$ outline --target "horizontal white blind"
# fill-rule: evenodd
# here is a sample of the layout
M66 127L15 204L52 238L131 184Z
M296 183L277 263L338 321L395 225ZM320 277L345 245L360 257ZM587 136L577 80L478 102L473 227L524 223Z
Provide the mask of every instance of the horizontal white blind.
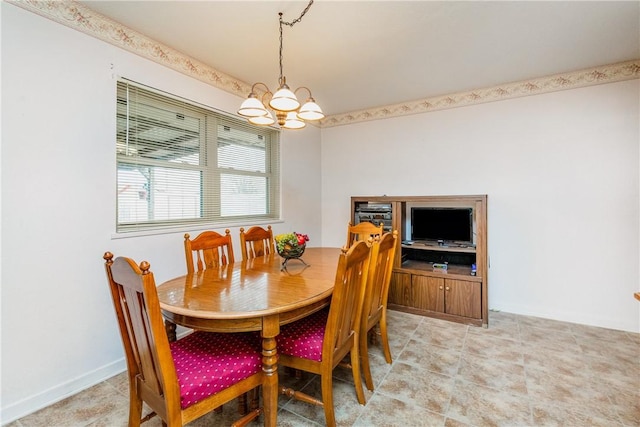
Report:
M215 226L240 220L247 221L279 218L279 163L278 132L274 129L249 126L243 120L232 118L181 99L146 89L128 82L118 82L117 99L117 232L164 228L205 223Z

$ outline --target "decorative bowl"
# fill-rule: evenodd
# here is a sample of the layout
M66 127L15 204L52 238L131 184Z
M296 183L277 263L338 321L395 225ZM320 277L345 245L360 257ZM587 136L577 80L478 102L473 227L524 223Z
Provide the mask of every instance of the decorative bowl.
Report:
M308 265L301 259L306 247L306 243L309 239L307 235L305 234L293 232L294 233L287 233L276 235L274 238L277 252L284 260L281 266L281 270L284 270L288 261L292 259L299 259L303 264Z
M286 244L282 249L278 249L278 254L283 258L285 258L285 260L290 259L300 258L303 254L307 244L294 246Z

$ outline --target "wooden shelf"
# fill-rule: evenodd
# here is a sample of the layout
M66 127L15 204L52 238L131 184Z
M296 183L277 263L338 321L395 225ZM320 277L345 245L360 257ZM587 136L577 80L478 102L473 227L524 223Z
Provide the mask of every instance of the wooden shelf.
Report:
M401 265L401 270L413 270L420 274L429 273L429 275L440 276L452 278L455 276L460 279L472 281L482 281L481 277L476 275L476 276L471 275L471 267L467 265L448 264L447 271L446 273L439 271L433 271L433 263L429 263L421 261L411 260L406 260Z
M356 212L363 211L371 204L384 204L391 208L390 217L386 218L393 230L398 230L400 237L398 244L388 299L389 308L462 323L488 327L488 266L487 243L487 195L447 195L443 196L351 196L351 213L353 222ZM446 244L440 244L436 241L415 240L408 244L412 228L410 211L415 207L471 208L473 217L473 242L467 246L463 243L450 242ZM447 263L447 273L433 269L433 263ZM471 275L471 265L476 264L476 275Z

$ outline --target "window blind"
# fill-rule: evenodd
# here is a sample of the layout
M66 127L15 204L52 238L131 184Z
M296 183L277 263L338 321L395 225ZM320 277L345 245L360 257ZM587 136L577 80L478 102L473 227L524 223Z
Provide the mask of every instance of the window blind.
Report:
M222 226L228 223L278 219L280 202L279 186L279 133L273 129L247 125L245 121L227 116L189 101L121 80L117 85L117 132L116 145L117 167L117 231L121 232L168 228L206 223L215 226Z

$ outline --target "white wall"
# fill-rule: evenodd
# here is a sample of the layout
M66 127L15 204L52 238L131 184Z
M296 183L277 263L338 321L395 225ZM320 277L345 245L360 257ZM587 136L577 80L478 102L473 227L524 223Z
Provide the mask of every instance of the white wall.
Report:
M102 256L105 251L149 261L158 283L184 273L183 230L172 234L115 239L115 115L116 77L122 76L228 112L235 112L241 99L2 1L2 140L1 144L2 222L2 411L0 419L4 423L52 403L125 369L122 348L104 271ZM281 140L284 222L273 224L275 232L302 231L311 237L310 245L320 245L320 130L312 127L295 133L284 133ZM240 256L238 239L234 239L236 256ZM238 227L232 227L232 234L238 237Z
M345 224L349 217L350 195L400 195L488 194L489 305L492 309L638 332L640 328L640 304L632 297L639 287L639 165L640 89L638 80L629 81L430 113L322 129L322 189L323 245L335 245L343 241Z

